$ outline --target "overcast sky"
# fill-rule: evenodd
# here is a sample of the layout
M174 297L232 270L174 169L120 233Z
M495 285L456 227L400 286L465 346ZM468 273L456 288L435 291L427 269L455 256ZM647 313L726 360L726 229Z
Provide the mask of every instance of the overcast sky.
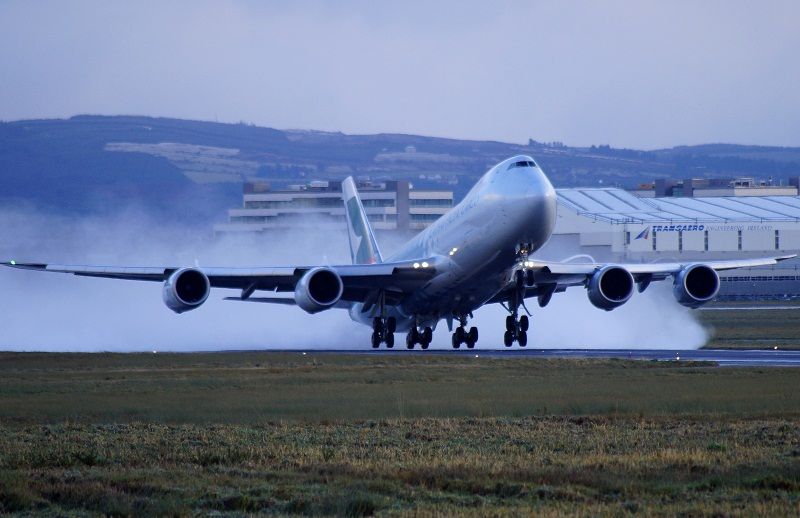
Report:
M356 133L397 132L518 142L559 140L571 145L608 144L621 147L650 148L715 141L800 146L800 1L528 2L271 2L251 1L229 2L61 2L0 0L0 119L64 117L82 113L154 115L231 122L246 121L277 128L306 128Z

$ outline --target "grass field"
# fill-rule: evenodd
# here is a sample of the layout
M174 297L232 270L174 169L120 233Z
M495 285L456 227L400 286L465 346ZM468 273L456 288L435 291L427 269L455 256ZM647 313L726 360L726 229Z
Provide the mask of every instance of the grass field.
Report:
M770 309L747 310L730 309L728 310L701 310L697 312L703 325L709 329L711 338L705 348L746 349L771 349L775 347L782 349L800 349L800 309ZM731 303L725 303L724 307L736 307ZM780 305L797 305L794 302L790 303L784 302ZM757 304L761 306L768 304L761 302ZM753 307L753 302L748 304Z
M191 515L195 514L414 515L442 514L543 515L800 515L800 369L737 369L676 362L585 361L475 358L474 354L369 356L285 353L150 354L32 354L0 353L0 513L67 515Z

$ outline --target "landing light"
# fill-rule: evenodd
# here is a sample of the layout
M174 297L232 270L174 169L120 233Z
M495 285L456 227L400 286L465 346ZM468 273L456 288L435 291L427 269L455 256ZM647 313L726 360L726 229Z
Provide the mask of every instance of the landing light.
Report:
M16 265L16 261L15 260L11 260L10 263L12 266L15 265Z
M413 264L413 268L418 269L420 267L420 263L416 262L414 263Z
M423 268L427 268L429 267L429 263L427 262L422 262L421 264Z

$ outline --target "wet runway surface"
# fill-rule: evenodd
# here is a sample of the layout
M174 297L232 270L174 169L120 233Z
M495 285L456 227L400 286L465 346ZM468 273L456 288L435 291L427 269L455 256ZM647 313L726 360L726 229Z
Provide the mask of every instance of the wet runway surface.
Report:
M700 350L626 350L604 349L522 349L518 348L508 349L461 349L457 350L433 349L423 351L418 349L408 350L404 348L371 350L308 350L307 353L385 354L439 354L478 355L479 357L508 358L520 357L537 358L608 358L669 361L708 361L715 362L721 366L757 366L780 367L800 367L800 351L764 350L722 350L718 349Z

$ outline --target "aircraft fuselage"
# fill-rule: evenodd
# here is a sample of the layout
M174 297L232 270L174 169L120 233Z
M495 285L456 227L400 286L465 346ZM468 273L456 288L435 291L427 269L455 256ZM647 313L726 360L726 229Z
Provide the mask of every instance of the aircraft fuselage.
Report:
M520 260L519 248L522 244L531 254L544 245L552 234L556 217L556 193L548 178L529 156L515 156L491 168L453 209L415 237L387 260L400 261L424 257L435 258L436 277L406 298L400 306L391 309L389 315L396 317L398 330L408 330L416 315L418 324L434 327L438 320L457 314L466 314L478 308L493 297L508 284L516 263ZM355 304L350 313L353 319L369 325L376 310L364 313L360 304Z

